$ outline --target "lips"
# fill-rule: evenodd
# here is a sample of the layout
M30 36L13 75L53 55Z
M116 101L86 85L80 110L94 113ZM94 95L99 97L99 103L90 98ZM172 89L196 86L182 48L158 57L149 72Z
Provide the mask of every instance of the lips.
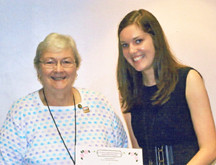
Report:
M133 61L136 62L143 58L144 56L145 55L141 55L139 56L133 57Z
M66 79L66 77L65 76L61 77L57 77L51 76L52 79L56 81L58 81Z

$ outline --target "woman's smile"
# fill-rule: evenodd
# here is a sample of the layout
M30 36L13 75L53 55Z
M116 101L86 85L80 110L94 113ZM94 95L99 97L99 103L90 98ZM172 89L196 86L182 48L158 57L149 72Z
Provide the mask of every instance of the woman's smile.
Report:
M141 28L134 24L130 25L129 25L122 30L120 34L120 40L122 47L123 54L125 58L132 67L134 67L135 70L140 71L144 73L151 71L152 73L153 69L153 63L155 55L155 50L152 38L150 34L143 31Z

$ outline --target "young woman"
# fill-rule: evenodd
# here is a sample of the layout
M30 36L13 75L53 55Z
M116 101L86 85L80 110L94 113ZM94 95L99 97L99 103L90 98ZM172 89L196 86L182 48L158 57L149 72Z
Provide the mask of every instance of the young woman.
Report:
M148 11L142 9L129 12L120 23L118 30L119 46L119 52L117 72L118 88L119 88L121 105L128 128L133 147L141 147L143 150L144 165L163 164L177 164L200 165L209 164L216 158L216 133L213 118L207 93L201 75L193 68L181 64L176 60L171 52L163 31L157 19Z

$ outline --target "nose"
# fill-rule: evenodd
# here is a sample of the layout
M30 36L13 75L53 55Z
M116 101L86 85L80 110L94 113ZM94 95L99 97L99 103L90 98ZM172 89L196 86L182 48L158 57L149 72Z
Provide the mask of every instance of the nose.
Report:
M133 55L137 52L137 50L136 46L135 46L131 44L129 47L129 52L132 56Z
M64 69L60 61L58 61L56 65L55 70L58 72L60 72Z

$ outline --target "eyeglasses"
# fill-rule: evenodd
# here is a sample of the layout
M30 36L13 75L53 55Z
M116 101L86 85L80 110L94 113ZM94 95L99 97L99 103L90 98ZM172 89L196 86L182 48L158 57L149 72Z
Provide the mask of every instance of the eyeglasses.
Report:
M50 59L46 59L39 62L45 65L44 66L47 68L50 68L51 69L56 67L58 63L58 61L52 58L48 58ZM61 66L64 68L71 68L76 65L75 61L70 58L65 58L67 59L62 59L60 62Z

